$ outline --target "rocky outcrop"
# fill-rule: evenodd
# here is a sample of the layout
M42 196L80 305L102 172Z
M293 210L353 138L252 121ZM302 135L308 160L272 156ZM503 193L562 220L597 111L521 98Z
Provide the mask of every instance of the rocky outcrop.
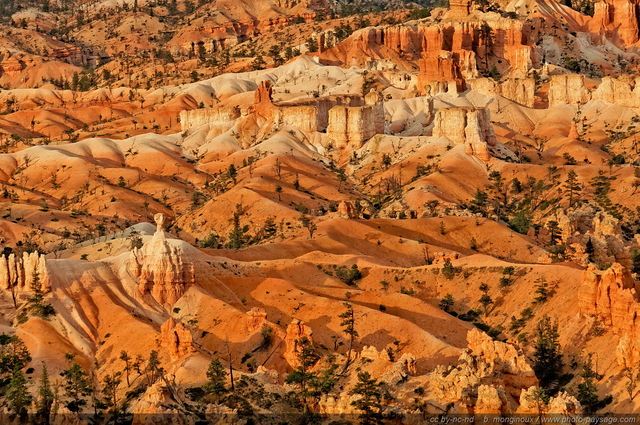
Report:
M184 260L184 253L180 247L172 246L167 240L163 230L164 218L163 214L156 214L155 219L157 226L157 230L151 239L140 249L134 249L129 262L129 269L139 282L138 287L140 294L149 293L158 303L172 305L181 297L189 286L195 283L193 264Z
M477 389L477 399L474 408L474 412L480 414L499 414L504 413L508 402L504 387L503 386L481 385Z
M617 78L609 77L604 77L596 90L592 94L592 99L612 104L616 104L622 106L632 108L640 107L640 78L635 78L621 77Z
M471 8L471 2L468 0L450 0L449 5L450 9L447 14L447 18L452 19L463 19L469 16Z
M322 38L320 59L325 63L335 64L337 60L348 66L357 65L363 67L372 61L393 58L395 62L417 61L420 69L418 89L422 94L426 93L425 88L436 82L455 81L459 88L463 87L463 80L479 77L479 69L489 70L494 65L499 67L502 74L510 73L514 76L525 77L536 61L535 49L529 39L530 25L515 19L496 17L489 19L468 18L470 6L468 0L459 0L451 3L451 11L444 19L416 24L411 24L366 28L355 32L346 40L333 47L329 47L328 37ZM487 28L491 30L489 36Z
M577 127L577 123L574 121L573 120L567 137L570 139L575 140L579 140L580 138L580 134Z
M486 162L491 158L489 147L496 145L496 139L491 125L489 111L485 108L461 107L454 107L450 108L443 108L437 111L434 121L433 137L445 137L452 141L454 145L464 145L466 153L477 157Z
M337 148L345 148L348 146L354 149L360 148L364 142L375 135L384 133L384 108L379 92L372 91L365 96L365 106L335 106L329 110L327 133Z
M569 415L577 415L582 413L582 408L578 400L574 397L563 391L560 392L546 403L540 400L540 389L537 387L531 387L521 392L519 400L520 405L515 413L522 414L546 414Z
M277 107L274 112L274 128L281 128L284 126L293 126L306 133L321 131L326 128L326 119L323 124L321 114L318 107L314 105L303 105L299 106Z
M461 21L457 20L445 21L438 24L424 24L419 27L419 31L422 41L422 58L433 58L442 57L443 51L450 52L462 78L467 79L477 78L479 65L485 68L491 67L487 57L491 51L491 56L497 58L501 62L507 62L508 70L515 76L524 77L532 67L534 62L534 50L528 39L529 29L524 26L521 21L501 18L494 20L469 20ZM491 29L490 37L485 37L487 27Z
M241 116L240 108L236 107L217 107L215 108L205 108L190 110L184 110L180 112L180 122L182 131L205 124L224 126L230 129L233 125L235 120Z
M266 317L267 319L267 312L262 308L258 307L254 307L246 313L251 318L248 324L247 328L248 332L254 332L260 330L267 322Z
M498 95L530 108L534 108L535 92L535 80L532 78L510 78L502 80L499 82L489 78L479 78L468 81L471 89L491 96Z
M621 234L621 227L619 219L604 211L600 211L595 214L593 220L593 225L594 233L605 236L617 236Z
M618 347L618 361L623 366L630 366L640 361L640 298L638 294L639 284L633 278L630 272L619 263L615 263L605 271L600 271L592 264L585 270L578 294L580 314L599 318L603 324L610 326L614 332L621 336Z
M514 345L493 340L491 337L477 329L472 329L467 335L467 340L468 344L466 352L461 358L466 359L481 359L481 363L484 363L486 374L490 375L498 371L503 377L508 385L515 387L522 388L529 386L537 381L534 373L526 358L520 348Z
M433 393L441 403L456 403L463 407L460 413L506 413L515 411L518 399L522 390L537 384L537 379L525 356L519 348L511 344L495 341L490 337L477 329L472 329L467 336L468 346L460 356L458 365L449 367L439 366L431 375L431 382Z
M372 49L377 49L384 47L401 55L407 59L417 58L421 44L419 34L413 26L395 25L394 26L374 27L370 27L354 32L352 36L348 39L349 48L351 52L363 51L368 52Z
M355 208L352 202L348 201L341 201L339 205L337 210L339 217L347 219L352 219L357 218L357 216Z
M640 3L636 0L605 0L599 2L594 5L594 13L593 18L589 24L589 30L596 32L603 33L626 45L633 44L640 40L639 22L640 10Z
M140 400L134 403L131 408L133 415L133 425L147 425L151 423L165 423L167 417L172 417L172 423L179 425L190 423L180 411L170 391L164 382L160 380L148 387Z
M548 95L549 101L549 106L566 105L582 105L590 100L590 93L585 86L584 76L579 74L563 74L561 75L553 75L551 78Z
M0 256L0 288L7 290L30 291L35 274L37 273L41 285L41 289L45 292L49 292L51 287L50 279L46 264L45 256L37 252L29 253L25 252L19 255L12 253L7 256Z
M565 104L574 105L581 105L591 100L604 102L630 108L636 108L640 107L640 78L635 78L627 76L615 77L604 77L601 82L595 90L589 91L585 86L584 76L577 74L564 74L562 75L555 75L551 77L549 92L549 106L561 105Z
M394 362L388 367L385 370L380 377L380 381L387 383L393 386L399 385L407 380L409 376L417 374L417 361L414 355L410 353L404 353L398 360Z
M15 78L20 76L22 72L26 67L25 63L19 59L15 57L5 57L0 63L0 76L6 75L11 78Z
M293 367L298 366L298 354L300 353L301 347L300 341L305 338L311 342L312 340L312 332L311 328L300 321L296 319L293 319L286 329L285 342L285 351L283 356L288 363Z
M390 363L380 375L379 380L386 383L394 386L406 381L408 377L417 373L417 364L416 357L410 353L404 353L396 362L393 357L393 347L388 347L392 350L384 349L379 351L373 346L364 346L360 353L360 357L374 361L382 361L383 363Z
M465 84L460 69L459 63L451 52L442 51L435 57L427 57L419 60L418 89L419 93L423 95L434 95L433 86L439 86L437 83L453 82L455 85L457 93L465 90ZM450 85L446 84L447 88Z
M179 359L197 351L193 343L193 338L191 333L182 323L176 322L173 318L169 318L161 327L160 332L160 346L167 349L173 359Z
M273 104L272 97L272 85L270 81L267 80L260 82L260 83L254 93L254 99L253 110L256 114L261 116L265 118L271 118L273 114L275 108Z

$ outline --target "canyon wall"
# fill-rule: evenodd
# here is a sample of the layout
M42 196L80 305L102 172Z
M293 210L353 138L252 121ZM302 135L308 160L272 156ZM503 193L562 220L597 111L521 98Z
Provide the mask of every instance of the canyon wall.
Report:
M479 68L488 69L492 66L506 61L506 65L499 65L502 72L508 71L513 77L525 77L535 63L535 51L528 39L529 29L519 21L502 18L501 19L484 21L476 20L459 21L420 25L417 31L420 37L422 57L419 62L419 92L425 93L424 87L434 81L455 81L460 91L464 88L464 81L479 77Z
M37 273L44 292L49 292L51 285L46 264L45 256L37 252L29 253L25 252L20 255L12 253L7 256L0 256L0 288L7 290L22 290L30 291L35 273Z
M498 95L530 108L534 108L535 94L535 80L532 78L521 78L523 79L513 78L505 79L498 82L490 78L477 78L469 81L469 88L490 96Z
M589 101L591 96L585 85L584 76L579 74L563 74L559 75L552 75L550 83L548 97L550 107L564 104L575 105L581 105Z
M635 108L640 107L640 78L630 78L622 77L616 78L608 77L604 77L601 83L598 87L592 94L592 99L601 101L626 107Z
M573 105L581 105L591 100L604 102L630 108L636 108L640 107L640 78L636 78L628 76L615 77L604 77L596 88L590 91L586 86L584 76L577 74L564 74L560 75L552 75L549 88L549 106L553 106L566 104Z
M605 33L608 37L627 45L634 44L640 40L639 22L640 10L640 3L636 0L605 0L595 3L594 8L594 14L588 26L590 31L594 32Z
M385 121L384 112L384 107L380 93L373 90L364 97L365 106L335 106L329 110L327 133L338 148L344 148L350 146L356 149L362 146L362 143L377 134L383 134Z
M496 145L496 139L491 124L489 111L485 108L461 107L440 108L436 113L434 121L433 136L448 138L455 145L464 145L466 153L477 157L486 162L490 160L491 156L488 147Z
M205 108L190 110L184 110L180 112L180 121L182 131L205 124L228 126L230 129L235 120L240 117L240 107L231 107L229 108Z
M578 294L580 314L587 316L597 317L606 325L611 327L616 334L621 335L617 348L617 359L620 366L630 367L640 361L640 298L638 292L640 285L633 277L630 272L619 263L614 263L608 270L600 271L591 263L585 271Z

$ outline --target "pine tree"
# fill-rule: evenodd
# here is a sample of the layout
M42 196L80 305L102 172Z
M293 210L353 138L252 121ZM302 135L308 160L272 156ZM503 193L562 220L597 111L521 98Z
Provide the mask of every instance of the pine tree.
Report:
M602 379L602 376L597 374L593 367L592 356L589 354L583 366L580 376L582 378L582 382L578 385L577 398L584 410L584 413L589 414L593 414L612 402L612 395L607 396L603 399L599 399L597 386L594 380Z
M73 362L68 369L64 370L61 374L64 379L65 379L64 384L65 395L67 399L67 408L73 412L79 412L84 405L88 404L86 399L92 392L92 384L87 374L81 366L77 362Z
M242 226L240 221L240 217L243 213L242 208L243 210L242 204L236 204L236 210L233 215L233 228L229 234L227 243L226 247L230 249L239 249L243 247L247 241L246 240L247 238L246 233L248 230L248 226Z
M31 356L24 342L18 337L14 335L11 336L3 334L0 337L0 373L3 375L12 374L15 369L22 369L32 360Z
M455 302L454 298L452 294L448 293L440 300L439 307L443 310L448 313L452 311L452 307L454 306Z
M38 397L36 404L38 423L49 424L51 410L55 397L53 390L52 390L47 368L46 363L42 361L42 371L38 388Z
M156 350L152 350L149 355L149 357L146 364L145 371L146 376L148 385L152 385L159 378L163 371L160 365L160 361L158 356L158 352Z
M591 257L595 252L595 248L592 240L590 236L585 246L585 254L586 252L589 256L590 261L591 261Z
M305 214L301 214L299 220L303 228L306 228L309 234L309 238L312 239L313 237L314 232L317 230L317 226L311 218L310 218Z
M21 369L15 368L6 390L6 397L13 412L21 418L26 418L27 414L27 410L31 403L32 398L27 389L27 382Z
M130 386L130 375L131 365L130 363L132 359L131 358L125 350L121 351L119 359L125 362L125 368L124 368L127 386Z
M297 385L299 389L297 396L302 404L305 412L308 412L310 403L318 394L317 389L311 384L318 379L317 373L312 370L313 366L320 360L320 356L316 349L308 338L304 337L297 340L298 348L298 365L285 379L285 383Z
M540 385L551 395L557 391L557 380L561 373L564 364L558 340L559 336L557 323L552 323L548 316L545 316L537 323L533 370L540 381Z
M55 314L55 310L53 309L52 305L44 301L44 294L38 271L34 268L32 275L31 289L33 293L27 298L28 310L34 315L41 318L46 319L50 316Z
M111 408L117 411L118 404L117 391L119 386L121 382L121 372L117 372L111 375L106 375L103 380L103 387L101 392L104 396L104 403L107 408Z
M640 252L638 249L634 249L634 250L632 254L632 264L631 269L632 273L639 274L640 274Z
M575 198L574 200L575 195L579 193L582 189L582 186L578 183L577 178L577 174L574 170L570 170L568 174L564 185L565 193L569 199L569 207L573 207Z
M560 230L558 221L552 220L547 223L547 227L550 233L550 244L552 245L556 245L559 238L559 234Z
M347 370L348 366L350 365L353 345L354 341L359 335L355 328L355 315L353 307L350 303L344 301L343 305L347 310L338 317L344 320L339 325L343 327L343 332L348 335L349 339L349 344L347 354L347 359L343 369L343 372Z
M373 379L368 372L360 372L358 375L358 381L350 393L352 395L360 395L360 398L351 402L352 405L361 411L360 417L361 423L367 425L382 424L383 415L382 412L382 400L384 393L381 388L382 384Z
M488 314L488 309L489 305L493 304L494 302L492 298L489 295L485 293L486 294L483 294L479 300L483 307L486 315Z
M536 284L534 293L536 294L535 301L537 303L543 303L547 301L549 297L549 292L548 283L544 277L541 277L535 280Z
M227 171L227 175L233 182L235 185L237 182L237 170L234 164L230 164Z
M218 358L214 358L210 363L206 374L208 381L203 386L203 390L208 394L214 396L218 403L220 399L220 396L228 391L226 387L226 379L227 373L224 367L221 363Z

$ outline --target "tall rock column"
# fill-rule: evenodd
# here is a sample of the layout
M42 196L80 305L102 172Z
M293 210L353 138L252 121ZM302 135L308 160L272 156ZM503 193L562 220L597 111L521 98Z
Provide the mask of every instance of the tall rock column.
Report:
M580 314L587 316L599 317L605 325L611 326L613 331L621 337L616 351L618 363L624 367L628 367L640 361L640 297L638 293L640 284L634 280L630 272L619 263L615 263L605 271L598 270L593 264L585 270L578 294Z
M36 271L44 292L49 292L51 287L50 279L46 264L45 256L37 252L29 253L25 252L19 255L12 253L8 256L0 256L0 288L7 290L13 290L30 291Z
M129 267L133 275L139 279L138 289L141 294L150 293L157 302L163 305L167 304L172 305L181 297L189 286L195 283L195 277L192 263L183 261L184 254L181 248L171 246L167 240L163 230L164 218L163 214L156 214L154 218L157 225L157 229L151 240L140 249L134 249L129 263Z

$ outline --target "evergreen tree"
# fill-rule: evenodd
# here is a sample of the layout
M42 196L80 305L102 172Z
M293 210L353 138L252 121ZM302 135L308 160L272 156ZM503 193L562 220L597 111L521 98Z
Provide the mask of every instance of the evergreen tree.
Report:
M632 264L631 269L632 273L639 274L640 274L640 252L638 249L634 249L634 250L632 254Z
M479 212L484 217L488 216L487 215L488 196L487 193L479 189L478 189L475 194L474 198L470 201L471 205L471 212Z
M132 359L131 358L126 351L122 350L120 354L120 355L119 359L125 362L125 368L124 368L127 386L130 386L130 377L131 363L130 363Z
M210 363L206 374L208 381L203 385L203 389L206 393L215 397L216 401L219 401L221 395L227 392L226 383L226 379L227 373L224 367L221 363L218 358L214 358Z
M582 186L578 183L577 178L577 174L574 170L570 170L568 174L564 185L565 193L569 199L569 207L573 207L575 199L576 194L577 194L582 190Z
M540 382L541 387L545 389L552 396L558 388L557 380L561 373L564 364L558 340L559 336L557 323L552 323L548 316L545 316L537 323L536 334L533 369Z
M301 214L299 220L303 228L306 228L309 234L309 238L312 239L313 237L314 232L317 230L317 226L311 218L310 218L305 214Z
M234 164L230 164L227 171L227 175L233 182L235 185L237 182L237 170Z
M451 312L455 302L454 298L451 294L447 294L440 300L439 307L447 313Z
M112 409L114 412L118 410L118 401L117 394L118 388L121 382L121 372L117 372L111 375L106 375L103 380L103 387L101 392L104 396L104 405L108 408Z
M602 399L598 398L598 388L594 381L603 377L597 374L593 369L593 364L591 355L589 355L586 361L583 365L583 369L580 374L582 381L578 386L577 396L576 397L582 406L585 414L593 414L612 402L612 396L610 395Z
M77 362L73 362L68 369L64 370L61 375L64 379L64 385L65 395L67 399L67 408L72 412L79 412L87 403L86 397L92 394L92 384L87 374L81 366Z
M349 336L349 342L347 354L347 359L344 367L343 372L347 370L348 366L350 365L353 346L354 340L358 337L358 333L355 329L355 315L353 307L350 303L344 301L343 305L347 310L338 317L344 320L339 325L343 327L343 332Z
M309 406L312 400L318 395L317 388L314 387L313 382L317 380L317 373L312 370L313 366L320 360L320 356L316 349L308 338L304 337L297 340L298 348L298 366L285 378L285 382L289 384L296 384L299 390L296 395L306 412L309 410Z
M351 402L352 405L361 411L360 418L361 424L370 425L382 424L383 415L382 412L382 400L384 393L381 387L382 384L373 379L368 372L360 372L358 375L358 381L350 393L352 395L360 395L360 398Z
M242 204L236 204L236 210L233 215L233 228L229 234L227 243L226 247L230 249L239 249L243 247L247 242L247 238L246 234L250 227L247 226L241 226L240 217L243 214L242 209Z
M53 309L52 305L44 301L44 294L38 271L34 268L32 275L32 281L31 285L32 293L27 299L28 309L33 315L44 319L48 319L48 317L55 314L55 310Z
M27 409L31 404L32 398L27 389L27 382L21 369L17 368L13 371L12 376L6 391L6 397L13 413L22 418L26 418L28 412Z
M14 335L10 336L3 333L0 337L0 373L4 377L8 374L12 375L14 370L24 368L32 359L30 354L24 342L18 337Z
M38 388L38 397L36 404L38 423L49 424L50 420L51 409L54 402L55 396L53 390L52 390L47 368L46 363L42 361L42 371Z
M547 227L549 231L550 237L550 244L552 245L556 245L559 238L559 234L560 230L558 221L552 220L547 223Z
M535 294L536 294L535 301L537 303L543 303L547 301L549 297L548 283L544 277L540 277L539 279L536 279Z
M152 350L149 355L145 368L145 373L147 380L148 385L152 385L163 373L163 368L160 367L160 362L157 350Z
M486 316L488 313L488 309L489 305L493 304L494 302L492 298L487 294L485 294L487 293L483 294L479 300L479 301L482 305Z
M588 259L590 262L593 261L593 255L595 252L595 248L592 240L591 237L589 237L587 242L585 245L585 253L588 254Z

